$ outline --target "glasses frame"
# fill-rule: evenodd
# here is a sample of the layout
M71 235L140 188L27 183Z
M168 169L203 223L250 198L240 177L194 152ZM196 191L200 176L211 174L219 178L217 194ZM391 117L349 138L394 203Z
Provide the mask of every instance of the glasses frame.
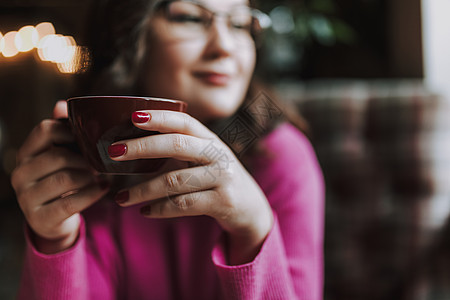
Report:
M161 1L156 1L151 8L151 13L153 14L157 11L161 9L166 9L169 4L176 2L184 2L191 3L198 6L211 14L211 17L209 21L206 25L208 29L217 17L221 16L226 17L229 23L231 16L231 12L220 12L214 11L197 1L191 0L163 0ZM249 7L249 10L253 19L258 21L259 29L258 27L258 32L250 32L250 35L256 40L264 31L268 29L272 26L272 22L270 16L259 10L255 8Z

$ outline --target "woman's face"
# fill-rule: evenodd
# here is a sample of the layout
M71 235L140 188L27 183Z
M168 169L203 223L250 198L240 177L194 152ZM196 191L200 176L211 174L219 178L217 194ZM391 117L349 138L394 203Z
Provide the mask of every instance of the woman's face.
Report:
M150 30L147 45L149 50L141 77L141 87L147 95L182 100L188 103L188 113L203 122L225 117L232 115L237 109L244 99L254 70L256 57L255 45L249 34L244 34L244 29L229 27L226 14L233 11L235 15L240 13L238 8L249 4L245 0L202 0L201 4L210 10L218 13L206 31L196 31L191 28L199 28L198 20L190 20L186 18L186 11L193 7L174 6L171 12L172 20L168 20L166 15L158 14L149 20ZM192 11L195 16L199 11ZM183 30L187 30L187 34L183 34Z

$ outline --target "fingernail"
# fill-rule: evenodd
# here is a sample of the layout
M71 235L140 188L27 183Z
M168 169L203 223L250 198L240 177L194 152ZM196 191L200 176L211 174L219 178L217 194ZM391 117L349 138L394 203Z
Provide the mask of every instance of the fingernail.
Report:
M129 191L122 191L117 194L114 199L116 203L121 204L122 204L128 201L129 199Z
M127 146L124 144L116 144L114 145L110 145L108 148L108 152L109 156L113 158L121 156L125 154L127 150Z
M150 215L151 213L151 206L145 206L140 209L140 213L143 215Z
M133 122L136 123L145 123L149 121L151 117L150 118L150 114L142 112L133 112L132 117Z

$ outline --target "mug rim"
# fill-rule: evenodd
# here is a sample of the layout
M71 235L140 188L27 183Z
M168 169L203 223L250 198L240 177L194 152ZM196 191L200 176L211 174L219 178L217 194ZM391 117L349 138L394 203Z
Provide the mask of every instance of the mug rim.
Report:
M164 98L155 97L143 96L113 96L103 95L99 96L80 96L68 98L66 102L79 100L90 99L96 99L127 100L138 100L153 101L168 102L182 104L186 105L187 103L181 100L170 99Z

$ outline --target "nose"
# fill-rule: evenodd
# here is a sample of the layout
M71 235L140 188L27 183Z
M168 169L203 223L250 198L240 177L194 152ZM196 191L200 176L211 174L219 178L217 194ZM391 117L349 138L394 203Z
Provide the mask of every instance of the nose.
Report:
M208 39L207 50L207 54L212 57L219 57L230 56L236 49L236 39L233 35L231 31L225 18L216 18L210 25L210 32Z

